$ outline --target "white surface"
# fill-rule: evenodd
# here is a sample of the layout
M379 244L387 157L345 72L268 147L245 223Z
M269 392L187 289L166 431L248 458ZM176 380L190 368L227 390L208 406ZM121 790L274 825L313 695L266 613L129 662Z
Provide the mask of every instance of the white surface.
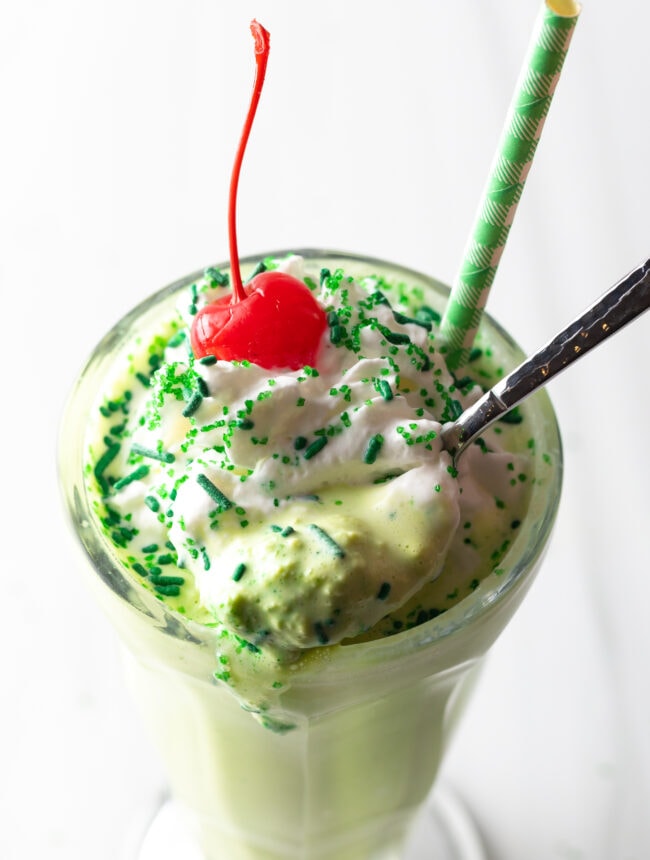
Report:
M160 771L124 690L115 640L84 589L59 510L54 458L56 425L72 378L103 331L136 301L176 277L227 256L226 203L229 172L253 76L249 20L256 15L273 34L273 50L265 92L243 172L239 208L241 254L280 247L322 245L380 255L450 280L459 261L539 5L537 0L422 0L307 3L296 0L233 3L160 0L24 0L3 5L0 14L1 159L0 204L3 401L2 628L3 730L0 734L0 856L5 860L114 860L162 782ZM472 807L494 860L642 860L650 851L650 800L649 550L647 345L650 317L644 318L557 380L550 389L564 430L567 466L564 500L548 561L524 606L498 643L445 767L446 776ZM646 44L650 13L644 0L618 4L587 0L488 306L532 350L650 252L650 172L646 128L650 89Z

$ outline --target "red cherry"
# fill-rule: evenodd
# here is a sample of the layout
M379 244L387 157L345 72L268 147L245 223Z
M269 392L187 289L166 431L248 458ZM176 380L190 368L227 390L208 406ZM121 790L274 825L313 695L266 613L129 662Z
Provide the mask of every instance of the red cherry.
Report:
M284 368L296 370L306 365L315 366L321 339L327 326L325 313L305 284L296 278L282 272L270 271L257 274L245 288L246 298L233 304L229 294L203 308L195 317L191 333L192 348L198 358L208 355L227 360L247 360L267 369Z
M210 355L227 360L247 360L268 369L283 368L298 369L308 364L315 365L321 339L326 327L325 313L304 283L285 273L273 271L259 273L244 288L239 267L236 231L236 205L238 181L244 154L263 85L270 46L270 34L255 20L250 24L255 43L256 71L250 104L232 171L229 198L229 243L233 292L204 307L193 319L190 342L197 357Z

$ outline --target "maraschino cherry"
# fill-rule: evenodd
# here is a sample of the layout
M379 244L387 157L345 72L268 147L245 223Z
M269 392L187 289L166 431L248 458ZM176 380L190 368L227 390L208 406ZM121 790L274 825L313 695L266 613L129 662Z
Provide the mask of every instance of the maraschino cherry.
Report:
M250 105L233 167L229 196L229 241L232 287L232 294L224 296L201 309L194 318L191 333L192 348L198 359L209 355L226 360L247 360L267 369L286 368L295 370L307 365L315 366L321 339L327 324L325 313L303 282L283 272L267 271L257 274L245 287L242 283L238 255L236 231L236 197L241 165L264 82L270 46L269 34L255 19L250 25L255 44L256 71Z

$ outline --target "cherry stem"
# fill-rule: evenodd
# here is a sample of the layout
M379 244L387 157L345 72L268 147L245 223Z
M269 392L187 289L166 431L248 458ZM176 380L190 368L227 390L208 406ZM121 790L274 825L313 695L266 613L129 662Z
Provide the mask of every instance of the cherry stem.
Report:
M230 257L233 293L233 304L247 298L243 287L239 263L236 229L236 210L237 192L242 162L263 86L270 48L270 35L266 29L255 20L252 20L250 27L255 43L256 70L250 104L232 169L229 198L228 224Z

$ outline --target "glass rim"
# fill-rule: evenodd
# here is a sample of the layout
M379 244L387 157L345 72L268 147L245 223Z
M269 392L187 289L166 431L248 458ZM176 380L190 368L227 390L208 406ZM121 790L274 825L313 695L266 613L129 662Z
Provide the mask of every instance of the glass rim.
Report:
M83 444L74 451L78 468L69 476L66 462L67 439L75 430L79 439L86 438L73 419L73 412L84 392L83 385L86 375L97 366L103 353L114 343L119 343L134 322L162 300L168 299L203 275L205 267L174 281L150 294L119 319L96 345L83 365L66 403L59 429L59 474L67 513L73 529L86 554L86 560L115 595L166 633L197 644L210 645L214 640L214 630L173 610L134 580L123 566L115 549L95 523L83 476ZM547 393L541 390L533 396L545 414L546 430L555 445L552 485L548 492L549 502L536 526L535 541L525 540L522 528L504 558L514 561L506 574L498 579L492 571L473 592L436 617L408 629L373 640L357 642L351 641L315 649L320 657L319 668L327 666L327 675L348 672L352 664L362 656L366 666L386 663L449 637L466 628L502 601L537 563L545 550L559 507L563 474L562 442L555 412ZM244 268L255 266L262 258L285 258L292 254L311 260L340 261L340 265L361 264L383 268L415 285L423 284L444 296L449 295L449 287L436 278L412 268L380 258L344 251L310 248L276 250L242 257L239 264ZM523 357L524 353L516 340L486 311L480 328L492 330L506 347ZM210 264L223 270L230 270L230 262Z

